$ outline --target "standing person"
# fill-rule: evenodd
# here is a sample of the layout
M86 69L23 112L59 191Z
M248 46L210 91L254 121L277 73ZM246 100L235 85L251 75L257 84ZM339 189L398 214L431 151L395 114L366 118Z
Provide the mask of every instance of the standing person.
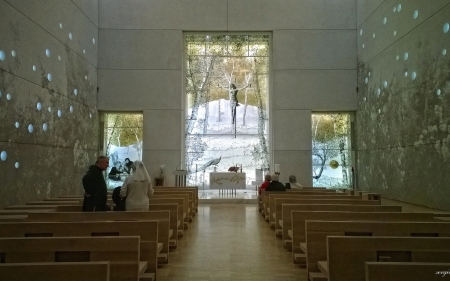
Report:
M290 175L292 176L289 176L289 185L291 189L303 189L303 186L299 183L297 181L295 176L294 175ZM288 184L285 185L288 186Z
M266 176L265 174L265 179L264 183L261 184L259 191L259 195L261 195L261 191L265 190L269 184L271 180L272 180L271 175L267 174Z
M121 188L120 195L123 199L126 195L125 208L126 211L149 211L149 197L153 194L154 190L153 190L150 176L148 174L143 162L137 160L132 164L133 173L125 181Z
M129 158L125 158L124 162L123 171L128 172L126 173L131 174L132 165L133 163Z
M108 168L109 164L109 158L105 156L100 156L95 163L95 165L91 165L82 180L84 189L85 191L83 204L82 211L87 212L102 211L106 211L108 207L107 204L107 186L102 172Z
M272 181L269 184L265 190L268 191L286 191L285 186L281 183L277 180L279 180L278 175L275 174L271 176Z

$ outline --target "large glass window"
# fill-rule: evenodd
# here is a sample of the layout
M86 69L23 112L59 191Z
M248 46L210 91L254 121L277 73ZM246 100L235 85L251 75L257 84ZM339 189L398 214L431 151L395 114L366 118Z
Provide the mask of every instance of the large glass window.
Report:
M121 185L125 179L131 172L131 163L137 160L142 160L143 122L143 113L104 113L103 118L104 122L103 126L104 130L103 132L104 150L105 155L110 158L110 166L107 171L108 187L114 188L113 187Z
M331 113L327 114L315 113L312 116L312 160L313 186L346 188L351 187L353 178L351 152L351 115L348 113Z
M185 146L185 167L189 172L187 179L189 184L209 187L209 172L215 171L227 171L229 167L234 166L242 167L242 171L247 174L247 185L251 185L251 181L255 180L255 170L268 167L269 163L268 118L268 97L269 47L270 37L266 34L215 34L185 34L185 83L186 99Z

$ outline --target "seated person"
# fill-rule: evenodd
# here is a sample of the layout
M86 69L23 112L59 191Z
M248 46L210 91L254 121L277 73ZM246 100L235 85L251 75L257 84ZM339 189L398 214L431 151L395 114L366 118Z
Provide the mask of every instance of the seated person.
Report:
M261 191L266 189L269 184L271 180L271 175L267 175L269 174L265 175L265 179L264 183L261 184L259 191L259 195L261 195Z
M123 168L124 166L124 172L128 173L126 174L131 174L133 162L128 158L125 158Z
M121 172L117 167L117 165L116 165L114 166L113 166L108 175L108 178L114 180L119 181L121 180L120 176Z
M278 175L275 174L271 176L272 181L270 182L265 190L266 191L286 191L285 186L281 183L278 180Z
M287 186L289 185L289 188L293 189L302 189L303 187L302 185L298 183L295 176L294 175L290 175L292 176L289 176L289 183L286 184L286 188L288 188Z

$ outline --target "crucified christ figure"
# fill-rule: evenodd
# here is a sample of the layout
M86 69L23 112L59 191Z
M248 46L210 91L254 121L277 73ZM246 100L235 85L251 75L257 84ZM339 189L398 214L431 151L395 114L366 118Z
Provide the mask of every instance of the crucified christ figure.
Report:
M235 84L231 83L229 87L224 87L220 85L223 89L226 89L229 93L229 100L231 112L232 120L231 119L231 124L234 124L236 121L236 107L241 105L238 103L238 99L237 97L238 91L239 91L248 87L249 85L249 83L247 83L244 87L238 88L237 88Z

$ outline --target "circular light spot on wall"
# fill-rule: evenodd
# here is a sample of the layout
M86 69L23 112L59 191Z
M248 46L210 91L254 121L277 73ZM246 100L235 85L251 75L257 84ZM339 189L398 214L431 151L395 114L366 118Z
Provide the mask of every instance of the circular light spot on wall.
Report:
M42 108L42 106L40 102L38 102L36 107L38 108L36 109L40 111Z
M58 55L58 60L61 61L61 57L62 56Z
M441 95L441 90L439 88L436 92L436 93L438 96Z
M442 50L442 55L445 56L447 52L447 50L445 49Z
M402 8L402 5L400 4L398 4L397 9L398 12L400 12Z
M404 60L406 61L408 59L409 55L407 52L404 54Z
M2 91L0 91L0 99L2 96Z
M19 122L15 122L15 127L17 128L21 127L20 126Z
M383 84L384 88L387 88L388 84L387 80L386 82L385 80Z
M0 60L3 61L4 61L6 57L4 51L0 50Z
M38 70L37 69L37 68L34 64L32 67L33 72L34 71Z
M45 52L47 57L50 57L51 53L49 49L48 50L47 48Z
M89 77L85 76L85 80L87 80L87 78Z
M375 32L373 35L373 38L375 38Z
M6 151L2 151L0 154L0 158L2 161L6 161L7 157L7 152Z
M417 76L416 72L412 72L411 77L412 80L415 80Z
M6 96L7 100L11 100L12 97L10 93L9 92Z
M92 40L93 44L96 44L96 41L94 37Z
M12 56L15 57L16 57L17 54L15 50L12 50L11 53Z
M360 37L363 33L363 29L360 29Z
M63 26L61 22L59 25L59 27L62 29Z
M387 22L387 18L386 16L383 20L383 21L384 26Z
M51 107L48 107L48 112L50 113L52 111Z
M415 10L413 13L413 18L416 19L417 19L419 14L418 10Z
M72 40L73 38L73 37L72 33L69 33L69 39Z
M366 102L367 98L366 100L366 96L365 98L364 96L363 101Z
M70 109L69 109L72 114L73 112L73 106L70 106Z
M405 70L404 77L407 77L408 76L408 72L406 71Z
M443 27L443 32L446 33L449 31L450 27L449 23L445 23Z
M379 87L377 90L377 95L379 96L381 93L381 89Z
M29 133L32 133L34 129L33 125L31 124L29 124L28 129Z
M393 10L394 14L397 10L397 7L394 7Z
M378 113L380 114L381 113L381 109L378 109Z
M43 130L46 131L47 131L48 127L46 123L44 123L43 126Z
M399 59L399 55L397 55L396 58L397 62Z
M371 72L368 72L368 76L370 77L371 76Z
M365 44L362 44L362 48L365 48Z
M84 49L83 48L83 53L86 54L86 50Z
M52 81L52 74L49 73L47 76L48 81Z
M365 78L365 84L368 84L368 78Z
M78 90L76 89L74 89L73 93L75 94L73 95L78 95Z
M92 114L90 112L89 117L90 118L92 118Z
M19 168L20 166L19 162L16 162L15 164L15 168Z
M397 32L395 31L394 30L393 35L396 36Z
M62 112L63 111L59 110L57 112L58 117L61 117L62 116Z

